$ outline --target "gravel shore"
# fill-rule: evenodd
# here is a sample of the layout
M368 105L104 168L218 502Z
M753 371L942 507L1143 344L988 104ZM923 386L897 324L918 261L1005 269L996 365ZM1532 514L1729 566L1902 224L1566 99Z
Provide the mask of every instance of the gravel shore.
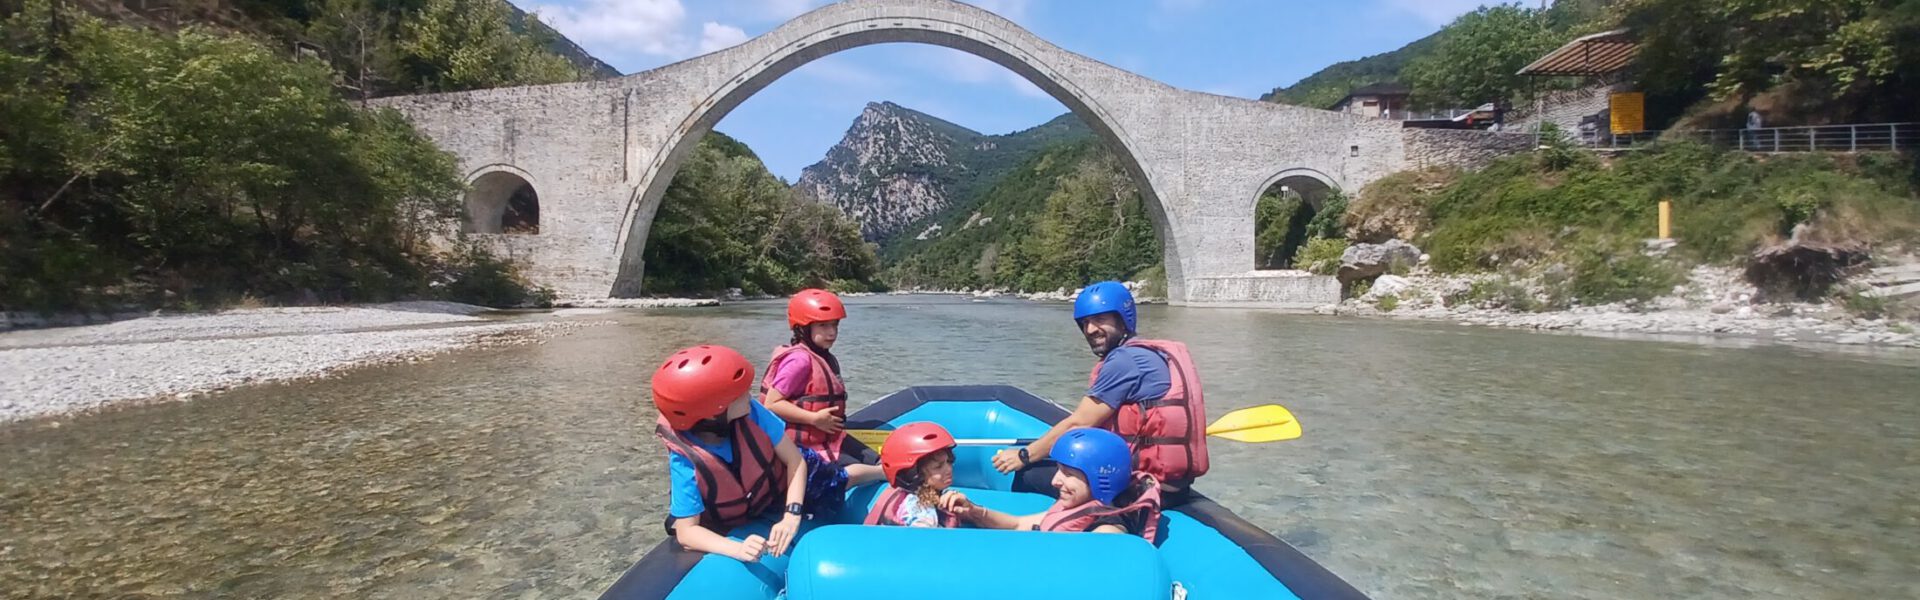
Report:
M479 316L488 309L451 303L430 302L350 307L275 308L236 310L213 314L150 317L102 325L0 333L0 423L85 411L126 403L180 399L246 384L311 378L354 367L417 360L435 354L468 347L520 343L582 325L567 321L499 322Z
M1745 283L1737 271L1716 267L1697 267L1674 293L1638 307L1614 304L1535 313L1447 304L1446 298L1467 288L1477 279L1472 276L1446 276L1421 273L1406 277L1383 276L1366 295L1315 309L1322 314L1447 321L1465 325L1570 332L1704 336L1751 339L1787 343L1815 343L1920 348L1916 323L1893 320L1855 318L1831 302L1755 303L1755 288ZM1391 295L1395 300L1392 310L1383 310L1382 299Z

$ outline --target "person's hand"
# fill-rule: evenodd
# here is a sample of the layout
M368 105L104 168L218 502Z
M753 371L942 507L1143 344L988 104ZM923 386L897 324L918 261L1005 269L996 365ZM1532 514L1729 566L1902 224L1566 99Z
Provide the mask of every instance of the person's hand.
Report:
M1020 448L1007 448L999 451L993 456L992 461L994 468L1001 473L1010 473L1026 466L1026 461L1022 460L1019 454Z
M830 407L813 413L812 426L825 432L830 435L838 435L843 429L844 418L839 413L840 407Z
M940 496L937 507L942 511L950 514L965 514L974 506L969 499L961 492L949 490Z
M782 556L793 540L801 520L801 516L788 513L770 529L769 535L765 548L774 556Z
M757 562L767 545L766 539L758 535L750 535L740 542L737 551L732 557L746 563Z

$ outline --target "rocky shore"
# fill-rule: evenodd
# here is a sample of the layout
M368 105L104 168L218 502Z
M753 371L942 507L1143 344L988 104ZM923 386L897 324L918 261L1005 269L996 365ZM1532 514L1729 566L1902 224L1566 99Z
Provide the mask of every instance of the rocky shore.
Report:
M524 343L585 324L572 321L501 322L484 316L486 308L441 301L367 306L245 309L209 314L149 317L91 326L0 333L0 423L93 410L121 404L180 399L246 384L314 378L360 366L413 361L456 349Z
M1475 284L1492 276L1459 276L1431 274L1418 269L1406 276L1381 275L1364 295L1315 309L1320 314L1448 321L1460 324L1549 331L1730 337L1793 343L1803 342L1920 348L1920 324L1890 319L1861 319L1832 303L1756 303L1756 292L1735 269L1703 266L1692 270L1686 283L1675 288L1674 293L1641 305L1610 304L1536 313L1478 307L1459 300Z

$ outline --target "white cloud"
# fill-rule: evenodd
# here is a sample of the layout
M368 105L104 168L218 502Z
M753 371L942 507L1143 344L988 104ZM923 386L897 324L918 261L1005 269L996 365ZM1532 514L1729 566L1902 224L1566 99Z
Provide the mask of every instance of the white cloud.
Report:
M702 55L734 46L744 42L749 39L746 33L740 28L713 22L705 22L702 27L702 33L697 52Z
M1462 14L1475 10L1486 4L1497 3L1501 0L1386 0L1384 8L1390 12L1403 13L1411 13L1415 16L1435 25L1446 25Z
M675 58L683 56L689 47L682 30L686 17L686 10L679 0L586 0L575 6L545 5L537 9L542 19L572 40L596 52L637 52L642 54Z
M979 56L955 50L929 46L929 50L940 52L936 66L941 74L956 82L970 84L1004 86L1021 95L1036 98L1052 98L1046 92L1030 81L1008 69Z
M814 0L759 0L754 8L754 16L770 20L786 20L804 13L812 9L818 2Z
M866 68L859 66L841 55L831 55L806 64L798 68L795 73L835 84L841 89L865 90L876 90L886 87L889 79Z

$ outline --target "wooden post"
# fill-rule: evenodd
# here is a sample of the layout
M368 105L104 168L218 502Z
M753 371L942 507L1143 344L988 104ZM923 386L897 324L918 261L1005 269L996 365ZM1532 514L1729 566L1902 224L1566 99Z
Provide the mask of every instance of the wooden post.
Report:
M1671 204L1669 200L1663 200L1659 202L1658 229L1659 239L1671 239L1670 231L1671 215Z

